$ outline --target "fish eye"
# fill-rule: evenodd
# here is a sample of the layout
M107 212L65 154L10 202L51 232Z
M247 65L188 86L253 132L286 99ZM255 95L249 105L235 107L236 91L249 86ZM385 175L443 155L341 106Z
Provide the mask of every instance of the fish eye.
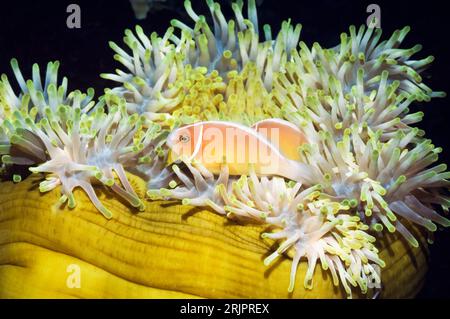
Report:
M180 135L179 137L179 141L183 143L186 143L190 141L190 137L187 135Z

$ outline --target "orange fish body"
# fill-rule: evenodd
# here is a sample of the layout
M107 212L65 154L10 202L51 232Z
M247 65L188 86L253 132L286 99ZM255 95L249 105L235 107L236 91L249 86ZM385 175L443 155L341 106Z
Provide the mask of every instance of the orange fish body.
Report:
M301 160L298 149L301 145L307 142L306 136L296 126L289 122L279 119L268 119L255 123L251 128L255 130L261 135L262 135L281 151L281 153L289 159L297 161Z
M199 161L211 172L216 174L220 172L221 165L226 162L232 175L241 175L246 173L250 164L254 165L256 173L267 175L276 174L279 169L278 166L283 162L284 158L276 148L263 137L258 135L255 131L249 128L235 123L216 121L207 121L193 124L180 128L168 137L168 144L172 151L172 158L178 158L185 157Z
M246 175L249 171L249 164L253 165L256 175L277 175L298 181L302 178L298 170L305 170L301 163L296 162L286 157L263 135L259 134L256 130L236 123L220 121L208 121L206 122L199 122L176 129L168 136L167 143L171 151L171 160L184 159L199 161L207 169L214 174L219 174L223 163L227 164L231 175ZM282 130L275 130L269 134L271 140L276 140L278 132L286 132Z

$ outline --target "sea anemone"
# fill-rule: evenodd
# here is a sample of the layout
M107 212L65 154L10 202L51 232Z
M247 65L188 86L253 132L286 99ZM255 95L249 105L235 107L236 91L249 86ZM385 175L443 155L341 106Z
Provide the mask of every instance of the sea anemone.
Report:
M129 54L111 41L110 46L116 53L114 58L126 67L127 71L116 70L116 74L102 74L103 78L122 83L111 91L126 98L128 111L146 115L149 119L164 122L171 117L170 114L181 105L196 109L196 105L191 105L183 99L186 94L193 95L196 91L195 87L198 79L207 74L218 79L219 84L214 86L214 79L207 89L225 88L229 79L235 78L234 74L241 72L250 63L255 64L258 78L267 90L272 88L273 74L284 69L284 65L292 50L297 46L302 25L294 27L287 21L283 22L281 30L273 41L269 25L264 25L266 40L260 42L255 1L249 0L248 5L249 19L244 19L242 12L243 2L239 1L231 5L237 20L231 20L227 23L220 9L220 5L211 1L207 1L213 20L214 32L208 25L204 16L199 16L193 11L190 1L184 1L186 10L195 23L194 29L177 20L172 20L172 25L161 38L155 32L148 38L141 27L136 26L136 35L130 30L125 31L124 43L133 51ZM174 35L174 28L181 29L181 38ZM201 113L208 103L204 103L196 113ZM220 104L220 98L210 100ZM249 85L254 85L253 77Z
M278 111L271 100L271 95L266 89L259 75L257 65L249 61L245 66L241 72L232 71L227 74L227 83L223 78L219 76L217 71L197 77L196 82L190 87L189 92L185 97L181 106L173 112L173 117L182 119L182 123L191 123L199 121L221 120L230 121L243 124L249 126L263 119L270 118L273 110Z
M182 171L178 165L173 165L169 168L166 168L166 171L172 171L177 180L172 179L167 186L171 188L155 188L154 182L150 184L147 194L151 199L164 198L169 198L182 200L184 204L198 206L208 206L212 208L217 212L221 214L226 214L223 206L224 202L218 191L218 186L227 187L229 184L229 174L227 165L222 165L221 173L217 178L210 172L199 162L192 162L185 160L183 163L192 175L190 176Z
M2 73L0 84L0 100L2 111L0 114L0 118L7 117L17 110L28 114L37 120L46 117L45 111L47 107L53 112L57 111L58 106L70 104L74 93L80 91L68 92L68 79L63 77L62 82L58 84L58 71L60 63L58 61L48 62L44 79L41 77L39 65L33 63L32 72L32 79L25 81L16 59L11 59L11 66L20 89L19 94L16 94L10 84L7 76ZM94 95L94 91L91 87L79 102L78 100L80 110L84 113L88 113L95 104L93 100Z
M88 113L92 108L97 107L93 100L94 90L89 88L87 94L78 91L68 92L68 78L63 78L59 85L58 80L59 61L48 62L44 80L41 76L38 64L34 64L32 70L32 79L25 81L16 59L11 59L11 66L21 92L16 95L5 74L1 75L0 88L0 125L1 129L0 152L3 164L30 165L44 162L48 159L43 142L35 135L31 133L34 123L47 118L48 114L56 112L60 105L76 105L82 113Z
M180 54L176 52L176 50L173 44L168 43L169 38L174 29L170 27L162 39L155 32L148 39L141 27L137 26L136 30L137 38L131 30L126 30L124 40L125 44L133 51L131 56L113 42L110 42L110 46L116 53L113 57L126 67L128 72L117 70L117 74L101 74L103 78L118 82L123 85L112 89L113 93L123 97L127 100L127 109L129 113L145 114L149 119L162 121L166 120L165 114L172 110L179 105L183 97L184 67L182 63Z
M220 174L217 178L198 162L190 163L184 160L183 164L189 169L189 175L182 172L178 165L171 166L178 179L170 182L171 189L166 188L149 190L148 194L152 199L161 198L180 199L185 205L208 206L220 214L226 214L230 218L256 223L262 223L280 231L272 233L262 233L263 238L285 239L278 249L265 259L264 264L269 265L278 257L290 249L294 249L290 280L289 291L293 291L298 264L303 256L308 260L308 270L304 280L305 288L312 289L312 276L319 258L323 270L330 270L335 286L341 283L350 298L352 293L349 285L360 287L362 293L367 293L367 288L380 288L380 273L379 266L384 267L385 263L378 257L378 250L374 247L375 238L365 232L369 227L360 221L359 217L346 213L340 213L350 209L349 205L330 200L326 194L321 194L321 185L305 188L299 183L286 182L282 177L258 177L252 168L249 169L249 176L244 175L237 179L228 175L228 166L224 163Z
M17 95L4 74L0 82L0 154L2 158L1 173L13 174L13 181L20 182L21 176L15 171L19 165L40 176L40 192L48 192L60 186L61 194L60 203L75 207L74 188L82 188L95 207L108 219L114 216L96 195L96 186L103 186L134 207L143 210L145 199L135 191L127 175L131 173L142 177L148 188L147 197L151 200L178 200L181 204L207 208L239 224L266 226L262 237L277 241L278 247L265 258L264 264L269 266L282 255L292 258L288 291L293 292L300 263L304 260L308 263L303 287L313 289L312 277L317 264L330 273L334 284L340 285L349 298L356 286L363 295L382 288L382 268L387 265L378 252L379 242L398 232L415 248L420 244L413 231L418 226L429 232L435 232L437 224L448 227L450 223L438 210L448 211L450 200L448 193L450 175L445 164L436 164L441 149L425 138L425 132L414 126L424 117L422 112L410 113L411 104L445 96L443 92L435 92L422 82L421 72L433 61L432 57L414 61L410 58L421 49L420 44L408 49L399 48L410 28L394 31L390 38L380 42L381 30L350 27L349 34L343 33L339 44L328 49L315 42L311 47L299 41L301 25L285 21L275 37L267 24L261 33L254 0L248 0L247 18L244 18L242 0L231 5L235 18L227 20L217 2L206 0L213 24L208 24L206 17L195 12L189 0L183 2L187 13L194 22L193 27L176 19L161 37L156 33L147 36L141 27L125 31L124 41L127 50L110 41L115 58L125 69L100 75L119 84L95 100L93 90L68 92L66 78L58 81L58 62L49 62L44 80L36 63L33 67L31 80L25 81L16 60L10 61L20 89ZM285 119L306 138L298 148L298 167L303 178L295 181L284 178L282 174L258 175L252 164L242 175L231 175L232 169L225 156L219 171L212 173L198 160L183 158L177 163L169 163L171 146L166 140L170 132L186 124L215 120L242 124L250 131L255 123L265 119ZM260 135L269 145L272 141Z
M248 16L246 20L243 15L243 1L238 1L232 4L232 8L235 15L235 19L227 21L222 12L219 4L210 0L206 1L213 21L213 29L207 24L205 16L196 14L192 8L190 0L186 0L184 4L187 12L195 23L193 29L179 20L172 20L170 24L181 30L181 39L174 36L171 38L177 45L182 47L186 59L185 63L190 65L207 67L209 72L216 70L224 77L229 71L241 71L247 63L252 62L256 63L262 79L266 87L270 90L272 81L272 73L282 70L284 62L290 57L290 51L298 45L302 25L298 24L294 28L289 21L283 22L281 30L273 41L270 25L264 25L264 42L260 35L255 0L248 1Z
M312 278L317 261L319 260L324 270L330 269L334 283L337 287L339 280L350 298L351 290L349 284L360 287L362 293L366 293L368 288L380 288L380 275L379 266L384 267L384 263L378 256L378 250L374 247L375 238L366 233L368 226L360 222L360 218L344 212L350 209L348 203L340 203L329 199L327 195L322 193L320 185L307 188L298 183L287 183L284 179L276 177L269 179L265 177L258 178L251 168L249 177L243 176L232 185L233 191L231 195L223 191L222 195L226 204L225 209L233 215L261 219L266 223L279 231L272 233L263 233L262 237L284 241L277 250L265 259L264 263L269 266L273 261L291 248L294 248L290 280L288 291L292 291L294 287L297 268L301 258L305 257L308 261L308 270L304 279L304 288L313 289Z
M108 187L135 207L142 207L143 203L134 192L127 179L124 167L133 166L147 160L150 154L149 148L160 130L159 126L151 123L144 128L143 124L146 120L136 114L129 116L125 107L126 102L108 94L95 104L90 96L77 91L65 96L67 79L60 87L59 94L55 95L57 63L49 63L45 88L42 87L37 65L34 66L34 82L28 81L28 86L22 88L22 94L18 97L13 95L6 78L3 78L2 95L11 115L6 114L2 124L2 163L7 164L26 165L34 173L46 173L46 180L40 183L40 190L44 192L52 190L58 185L62 185L61 204L68 200L69 207L75 207L75 199L71 190L80 186L87 194L99 211L109 219L113 215L100 203L92 185L93 181L99 181ZM23 83L22 76L17 67L17 63L13 60L12 65L19 83ZM104 107L105 100L111 111L105 114ZM114 179L116 175L122 187ZM147 153L145 157L141 152Z
M307 135L313 143L301 146L301 160L313 167L318 174L314 174L315 182L321 184L327 194L342 199L348 200L350 205L355 208L362 220L374 230L380 232L385 227L390 233L398 230L409 242L412 246L417 247L418 243L399 218L421 225L434 232L437 228L435 222L447 227L450 226L449 221L432 209L432 205L438 205L448 212L448 198L445 194L449 176L445 164L428 167L438 160L438 155L442 149L434 147L429 140L423 140L419 143L412 143L419 131L416 127L407 134L400 131L389 142L380 142L381 132L375 133L368 128L354 124L351 129L346 129L341 140L336 143L331 132L325 131L317 132L313 129L307 130ZM366 143L361 136L370 136ZM410 206L405 205L406 200Z
M378 43L381 36L381 30L377 29L361 27L356 35L353 25L350 29L350 38L344 32L341 36L341 44L332 49L324 49L318 43L314 44L311 50L301 41L299 52L293 51L291 60L286 63L284 72L279 73L274 83L274 91L275 103L280 107L287 118L293 121L299 121L298 112L319 127L327 126L328 130L338 139L343 129L349 128L353 123L368 124L373 131L381 130L383 140L388 140L398 129L407 132L411 129L410 125L419 122L423 116L423 112L409 113L409 105L415 101L428 101L434 97L445 97L445 92L434 92L422 82L420 74L433 60L433 56L419 61L408 59L422 48L420 44L408 50L398 48L409 31L409 27L395 31L389 40Z
M409 27L394 32L390 39L379 43L382 31L360 27L358 34L352 25L349 35L341 34L341 44L331 49L324 49L316 42L311 50L301 41L299 51L290 49L283 55L287 57L268 82L260 75L264 68L252 59L246 61L237 76L229 77L227 91L233 82L236 88L258 87L259 103L245 103L256 94L240 90L241 116L230 117L226 94L210 95L210 100L223 102L221 109L216 103L207 103L208 97L199 99L197 111L189 107L182 107L174 112L178 115L198 113L203 115L196 120L214 119L229 120L250 125L262 118L281 117L295 124L303 131L309 142L299 149L301 160L310 167L314 177L308 184L297 187L311 189L320 187L324 196L338 201L340 208L335 211L336 216L355 217L358 231L367 230L379 236L385 228L389 232L399 231L413 247L419 244L407 227L410 222L423 226L431 232L437 229L433 222L446 226L450 225L448 220L437 213L431 205L438 205L448 212L448 198L445 194L449 177L444 164L429 168L437 159L440 150L423 138L424 132L411 126L422 119L423 112L409 114L409 105L416 101L428 101L433 97L443 97L444 93L434 92L423 83L419 74L433 61L432 57L416 61L409 58L420 50L420 45L403 50L399 46L409 31ZM277 177L260 179L253 175L250 184L246 184L248 177L229 177L225 164L219 177L214 176L198 163L185 163L190 174L183 173L178 165L172 168L179 181L172 181L172 189L151 190L149 194L182 200L184 204L210 207L221 214L267 223L277 216L296 210L280 207L279 202L290 203L285 181ZM187 12L196 23L196 28L191 29L177 21L172 24L193 35L198 30L202 30L206 43L227 43L220 36L226 37L233 34L226 31L219 5L208 4L214 20L214 34L208 27L203 17L195 14L187 1ZM289 226L276 224L284 230L273 236L286 239L290 244L286 247L297 246L293 236L301 231L309 215L296 212ZM211 74L221 69L220 51L213 44L208 51L198 51L196 56L211 54L216 58L188 61L195 65L206 66ZM305 244L300 240L298 245L312 247L321 240L320 236ZM369 251L374 251L374 238L366 233ZM296 261L306 252L302 251L295 259L291 276L295 275ZM246 23L252 27L257 23L253 20ZM375 257L374 265L383 265ZM346 280L340 279L347 292ZM259 185L259 192L253 192L255 185ZM200 36L196 46L202 48ZM264 202L261 193L269 196ZM251 73L255 65L258 71ZM289 198L293 202L296 193ZM379 278L373 270L373 278ZM241 8L235 4L234 10ZM280 201L275 204L269 200Z

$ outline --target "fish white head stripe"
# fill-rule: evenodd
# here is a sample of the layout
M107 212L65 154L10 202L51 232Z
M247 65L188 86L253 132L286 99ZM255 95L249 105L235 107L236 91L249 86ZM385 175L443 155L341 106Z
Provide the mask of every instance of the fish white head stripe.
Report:
M197 142L196 142L194 150L190 158L189 157L189 161L192 161L193 157L194 159L195 157L200 150L203 139L203 124L201 124L200 127L200 133L198 137ZM194 138L193 136L192 138Z

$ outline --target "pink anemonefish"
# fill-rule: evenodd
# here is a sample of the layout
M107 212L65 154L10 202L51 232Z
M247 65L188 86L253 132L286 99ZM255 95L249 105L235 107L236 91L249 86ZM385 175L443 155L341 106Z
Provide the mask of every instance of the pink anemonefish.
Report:
M172 162L182 158L198 161L213 174L219 174L222 164L226 161L231 175L243 175L248 174L249 164L253 165L257 175L278 175L295 181L307 183L311 180L311 173L306 165L298 161L299 157L297 150L299 146L307 141L305 136L300 130L290 123L279 119L269 119L257 123L251 128L231 122L221 121L211 121L199 122L176 129L170 133L167 139L167 144L171 150L169 162Z

